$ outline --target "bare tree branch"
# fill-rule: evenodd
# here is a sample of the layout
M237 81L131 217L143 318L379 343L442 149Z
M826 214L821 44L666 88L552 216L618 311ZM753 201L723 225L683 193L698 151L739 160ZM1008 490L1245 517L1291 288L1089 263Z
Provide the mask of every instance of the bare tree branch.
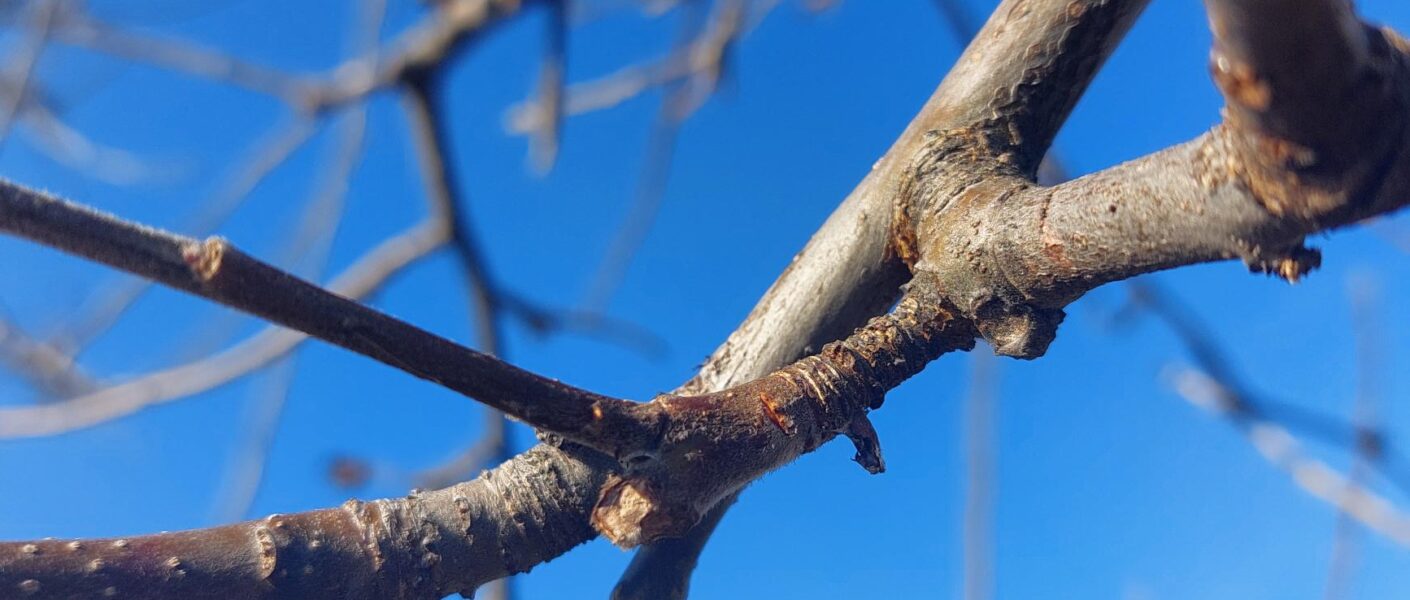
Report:
M291 276L244 253L218 237L200 241L126 223L110 216L5 182L0 184L0 229L155 280L309 334L462 393L541 428L587 440L603 427L626 428L635 423L630 419L601 423L604 409L613 415L630 403L594 394L524 371ZM624 429L613 433L627 440L647 432Z
M999 5L994 18L968 47L948 76L898 139L821 228L744 321L680 391L693 392L722 389L759 377L851 332L867 318L885 310L896 301L901 285L909 278L908 265L918 259L912 217L906 214L909 181L918 174L910 169L911 158L924 151L926 131L966 128L1000 111L983 109L1012 90L1044 89L1054 94L1070 96L1063 108L1068 111L1104 59L1146 4L1142 1L1105 2L1084 0L1072 6L1059 2L1032 3L1019 11L1012 0ZM701 526L680 539L659 541L640 550L615 591L617 600L685 598L689 576L708 537L735 497L727 496L702 519ZM1008 113L1027 111L1025 102L1016 100L1003 105ZM1025 137L1026 143L1043 146L1032 151L1040 157L1047 149L1041 138ZM1046 123L1049 141L1066 113ZM1090 51L1085 59L1065 61L1079 66L1059 69L1052 66ZM958 181L974 181L968 174Z
M643 160L642 173L638 182L633 203L624 222L610 241L604 257L588 286L582 304L589 312L602 312L626 273L627 268L651 229L666 191L680 129L683 122L717 87L729 49L740 33L746 5L743 0L726 0L712 18L700 43L693 42L697 20L686 19L685 32L678 46L687 50L677 53L707 58L693 76L670 84L652 126Z
M533 531L543 542L501 553L508 572L524 569L593 535L584 522L624 547L682 535L750 481L841 434L853 439L859 463L873 473L884 467L875 433L866 417L890 389L945 352L969 348L981 334L1002 354L1032 358L1044 353L1067 303L1103 283L1153 270L1237 256L1293 279L1315 264L1309 251L1299 251L1303 236L1397 208L1410 196L1410 174L1397 150L1407 144L1402 121L1407 75L1397 37L1370 32L1368 62L1341 65L1350 71L1387 73L1385 113L1392 127L1373 132L1358 157L1314 181L1341 201L1315 204L1316 220L1275 208L1267 188L1251 183L1241 139L1248 135L1237 120L1190 144L1053 188L1038 188L1031 180L1058 127L1097 68L1144 3L1114 0L1007 0L981 33L923 111L700 374L680 392L643 404L622 403L537 378L271 270L217 240L206 244L131 227L8 185L0 189L0 226L25 236L130 269L335 341L518 414L612 454L616 459L571 472L572 456L540 446L491 473L524 477L496 491L521 494L532 515L485 515L499 531ZM390 561L401 596L425 597L463 587L482 539L446 536L433 516L400 513L381 524L408 544L375 544L376 552L348 553ZM1306 486L1367 521L1387 508L1365 498L1345 501L1342 482L1305 461L1277 430L1253 428L1255 443ZM58 557L4 570L20 589L47 590L42 579L78 568ZM915 275L896 309L848 335L849 328L893 302L910 264ZM249 528L186 533L217 553L216 532L239 531L248 547L262 547ZM276 308L232 282L241 278L284 303ZM247 574L258 556L238 553L229 573ZM451 588L437 580L436 564L464 579ZM165 551L167 568L183 570L184 558ZM291 585L260 588L265 595L284 593ZM429 562L422 547L445 544ZM1282 192L1304 180L1283 176ZM338 542L364 541L359 529ZM289 518L318 520L325 510ZM73 239L74 224L93 239ZM373 506L395 510L404 506L388 501ZM542 498L544 480L557 494Z
M20 328L18 324L5 319L0 319L0 361L12 371L29 380L32 386L43 394L46 399L64 398L89 391L96 387L96 383L80 368L73 364L71 356L35 338Z
M32 5L29 10L33 12L32 22L28 27L28 38L22 51L12 57L12 68L14 81L12 93L0 102L0 146L8 137L16 116L28 93L34 73L49 37L55 13L60 4L59 0L42 0Z
M283 409L295 372L295 356L289 355L275 365L255 399L259 406L254 410L226 474L215 512L217 522L226 523L246 518L263 483L266 464ZM294 234L284 255L296 258L306 254L313 245L314 263L320 266L327 260L338 225L345 213L344 204L350 180L363 154L366 125L366 109L359 107L346 116L340 128L334 158L329 161L326 176L309 205L299 231ZM373 28L380 23L380 16L374 16L368 25Z
M203 234L210 233L233 214L254 189L260 185L273 171L283 164L318 131L313 122L306 119L297 119L292 122L280 122L258 143L239 169L220 185L207 201L199 203L200 208L183 227L187 230ZM115 289L105 289L91 301L92 308L81 312L61 331L51 338L54 345L76 356L89 344L117 323L123 314L152 286L153 282L143 279L132 279Z
M287 354L310 336L300 332L272 326L212 357L154 373L57 404L39 407L0 407L0 439L50 435L90 426L137 411L152 405L177 399L220 386L260 368ZM330 283L329 290L351 298L363 297L375 291L406 267L445 245L449 232L440 221L426 221L385 241L367 253Z
M367 599L408 598L438 599L453 593L471 594L478 585L528 569L570 549L594 535L585 520L567 517L588 512L609 465L589 454L577 458L542 445L471 481L446 489L397 499L362 502L351 500L340 507L268 518L216 528L128 538L74 541L0 542L0 589L6 594L22 593L33 599L122 597L136 600L178 598L189 600L239 598L304 599L315 598Z

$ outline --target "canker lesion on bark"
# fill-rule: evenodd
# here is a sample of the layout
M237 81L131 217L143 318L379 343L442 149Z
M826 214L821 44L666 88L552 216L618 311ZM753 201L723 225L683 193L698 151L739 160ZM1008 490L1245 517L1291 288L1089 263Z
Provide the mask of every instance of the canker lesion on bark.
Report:
M883 295L897 303L886 315L876 292L837 288L838 296L868 293L867 307L841 315L804 314L820 331L871 320L814 353L803 352L811 335L798 335L739 381L718 380L641 404L594 394L516 368L279 272L219 240L197 241L143 229L9 183L0 188L0 229L120 267L295 328L463 393L537 427L549 442L472 481L430 493L217 528L125 540L0 543L0 588L55 595L135 588L152 597L196 597L217 586L230 595L292 597L433 597L525 570L599 533L626 548L695 534L690 529L747 484L840 435L853 439L862 467L878 473L885 463L867 413L881 407L885 394L946 352L970 349L981 336L1004 355L1039 358L1056 335L1066 305L1100 285L1146 272L1239 257L1252 268L1295 280L1317 265L1318 255L1303 245L1306 236L1400 208L1410 197L1410 161L1405 156L1410 88L1405 42L1392 32L1363 26L1343 0L1208 0L1215 37L1214 76L1228 100L1227 121L1191 142L1057 186L1037 186L1034 172L1058 128L1104 59L1146 3L1140 0L1004 1L916 120L840 210L853 224L874 216L882 239L848 239L825 226L813 243L868 257L869 277L907 270L910 282ZM806 252L775 289L820 275L830 259ZM731 356L760 352L765 342L731 340L711 362L722 373ZM1330 79L1315 81L1291 62L1305 46L1320 49L1306 65ZM772 291L750 319L779 318ZM688 558L669 574L683 579L694 561ZM686 586L679 580L666 587L683 596Z

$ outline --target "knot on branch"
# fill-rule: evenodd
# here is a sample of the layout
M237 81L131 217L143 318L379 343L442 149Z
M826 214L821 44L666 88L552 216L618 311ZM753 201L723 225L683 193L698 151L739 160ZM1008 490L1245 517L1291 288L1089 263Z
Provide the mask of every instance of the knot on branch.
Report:
M1027 359L1040 358L1055 338L1058 326L1066 315L1061 309L1048 309L1026 304L1007 304L990 298L973 310L973 319L980 333L998 355Z
M1044 354L1063 318L1061 306L1081 292L1053 287L1054 274L1070 268L1061 244L1048 239L1045 230L1049 196L1022 193L1034 189L1036 185L1011 170L993 165L983 169L959 170L967 174L957 179L932 161L945 161L959 155L947 150L954 142L937 139L929 153L912 168L906 186L907 198L918 207L914 233L920 256L912 268L916 276L910 289L933 288L929 294L953 304L964 317L968 318L999 355L1033 359Z

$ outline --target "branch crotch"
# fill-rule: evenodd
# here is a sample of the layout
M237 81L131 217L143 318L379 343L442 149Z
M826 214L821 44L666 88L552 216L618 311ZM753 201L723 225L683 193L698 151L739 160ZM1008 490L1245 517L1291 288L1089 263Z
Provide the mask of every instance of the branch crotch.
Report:
M638 455L651 457L625 466L624 474L609 479L593 512L593 526L619 546L631 547L663 538L681 536L720 499L766 473L793 460L841 434L851 439L858 449L855 459L872 474L885 470L879 443L866 413L881 406L885 393L922 370L926 364L948 351L971 349L978 332L943 299L929 278L915 281L892 314L878 317L843 340L826 345L818 354L806 357L767 376L721 392L698 396L663 396L654 401L664 423L656 446Z

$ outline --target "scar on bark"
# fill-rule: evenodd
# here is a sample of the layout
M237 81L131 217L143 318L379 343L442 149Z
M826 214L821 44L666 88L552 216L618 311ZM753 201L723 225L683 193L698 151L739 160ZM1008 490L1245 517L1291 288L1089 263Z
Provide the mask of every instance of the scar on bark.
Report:
M191 270L192 275L202 282L207 282L214 278L219 272L227 243L223 238L212 236L201 242L187 244L182 249L182 258Z

